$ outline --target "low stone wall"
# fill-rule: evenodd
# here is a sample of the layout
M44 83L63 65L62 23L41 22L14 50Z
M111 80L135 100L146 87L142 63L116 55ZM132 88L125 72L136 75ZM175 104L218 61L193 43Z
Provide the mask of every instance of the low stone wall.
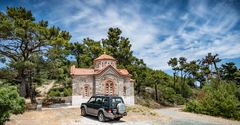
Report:
M134 96L126 96L122 97L124 101L125 104L128 105L134 105L135 103Z
M81 96L72 96L72 106L80 106L82 102L83 103L86 103L90 98L91 97L84 98Z
M50 105L61 104L67 104L71 105L72 101L72 96L67 96L69 97L49 97L46 99L42 101L44 102L41 102L44 108L45 107L49 107Z

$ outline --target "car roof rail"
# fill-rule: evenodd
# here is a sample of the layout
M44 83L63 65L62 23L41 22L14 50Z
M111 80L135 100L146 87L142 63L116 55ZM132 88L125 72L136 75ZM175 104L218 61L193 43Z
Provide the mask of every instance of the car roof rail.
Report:
M119 96L116 94L95 94L95 96Z

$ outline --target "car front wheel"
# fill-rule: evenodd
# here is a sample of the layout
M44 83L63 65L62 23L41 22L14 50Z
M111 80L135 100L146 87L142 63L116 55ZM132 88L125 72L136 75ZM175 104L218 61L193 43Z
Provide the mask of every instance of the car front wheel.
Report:
M98 115L98 119L100 122L104 122L105 121L105 117L103 113L104 112L99 112Z
M82 116L86 116L86 111L84 107L82 107L81 110L81 114Z

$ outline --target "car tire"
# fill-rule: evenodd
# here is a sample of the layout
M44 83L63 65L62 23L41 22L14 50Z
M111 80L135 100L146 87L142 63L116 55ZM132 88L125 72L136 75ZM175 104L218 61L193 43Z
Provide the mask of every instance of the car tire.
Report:
M113 119L118 121L122 118L121 117L117 117L119 118L115 118Z
M86 111L84 107L82 107L81 110L81 116L86 116Z
M98 114L98 120L101 122L105 122L106 119L102 111L101 110Z

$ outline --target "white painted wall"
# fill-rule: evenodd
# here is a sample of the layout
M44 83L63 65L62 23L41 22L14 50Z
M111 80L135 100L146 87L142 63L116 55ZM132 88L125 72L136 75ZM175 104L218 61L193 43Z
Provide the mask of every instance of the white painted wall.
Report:
M132 105L136 104L133 102L135 102L134 97L135 96L124 96L122 97L123 99L125 104L129 106Z
M80 106L82 102L83 103L86 103L90 98L91 97L84 98L81 96L72 96L72 106Z

